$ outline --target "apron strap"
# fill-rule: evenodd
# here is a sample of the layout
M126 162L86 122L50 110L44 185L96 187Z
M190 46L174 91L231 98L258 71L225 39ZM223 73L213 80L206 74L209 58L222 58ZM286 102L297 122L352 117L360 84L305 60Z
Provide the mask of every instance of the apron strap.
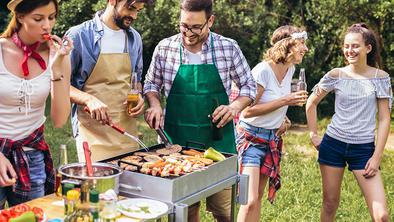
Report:
M216 59L214 47L212 33L210 33L210 41L211 45L210 43L211 47L212 52L211 50L212 57L213 63L216 67Z

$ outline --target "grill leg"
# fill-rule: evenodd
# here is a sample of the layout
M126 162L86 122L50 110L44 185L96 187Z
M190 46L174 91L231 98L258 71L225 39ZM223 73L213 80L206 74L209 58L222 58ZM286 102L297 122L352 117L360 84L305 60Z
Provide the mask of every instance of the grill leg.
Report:
M178 203L176 204L175 205L175 222L186 222L188 218L188 205L182 203Z
M236 184L238 183L236 183L232 185L231 203L231 222L235 222L236 206L236 198L237 194L236 193L237 188Z

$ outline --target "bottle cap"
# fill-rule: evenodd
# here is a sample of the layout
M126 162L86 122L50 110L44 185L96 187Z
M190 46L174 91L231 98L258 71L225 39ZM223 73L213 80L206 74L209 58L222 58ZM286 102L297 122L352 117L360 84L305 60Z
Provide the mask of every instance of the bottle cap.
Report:
M60 149L66 149L66 145L65 144L61 144L60 147Z
M90 189L89 196L90 202L94 203L98 203L99 201L99 192L96 190L92 189L91 191Z
M62 194L63 196L67 195L67 192L75 188L75 185L70 183L62 183Z

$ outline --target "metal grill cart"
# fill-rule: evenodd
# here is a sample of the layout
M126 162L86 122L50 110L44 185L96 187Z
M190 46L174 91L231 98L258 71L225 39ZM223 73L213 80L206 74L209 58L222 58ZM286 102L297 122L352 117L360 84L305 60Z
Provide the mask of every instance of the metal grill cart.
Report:
M228 187L232 186L232 192L231 213L232 221L235 221L235 203L246 204L247 200L248 184L248 176L244 175L238 175L237 170L237 155L225 153L226 159L208 166L205 170L192 172L187 174L176 177L159 177L125 170L120 176L119 192L121 196L130 197L140 197L158 200L166 203L169 207L169 221L173 221L180 222L187 221L188 207L193 204ZM108 162L121 159L127 156L133 155L134 152L104 160L101 162ZM149 148L149 152L165 147L162 143ZM191 149L188 145L182 149ZM144 150L140 150L137 152L144 152ZM196 150L200 149L192 148Z

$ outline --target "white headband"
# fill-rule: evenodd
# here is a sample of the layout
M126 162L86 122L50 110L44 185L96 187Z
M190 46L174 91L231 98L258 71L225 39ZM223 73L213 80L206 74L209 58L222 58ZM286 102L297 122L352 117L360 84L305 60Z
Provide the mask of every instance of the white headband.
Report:
M308 39L308 36L306 31L302 31L304 32L300 32L292 33L291 36L292 39L304 39L304 40Z

